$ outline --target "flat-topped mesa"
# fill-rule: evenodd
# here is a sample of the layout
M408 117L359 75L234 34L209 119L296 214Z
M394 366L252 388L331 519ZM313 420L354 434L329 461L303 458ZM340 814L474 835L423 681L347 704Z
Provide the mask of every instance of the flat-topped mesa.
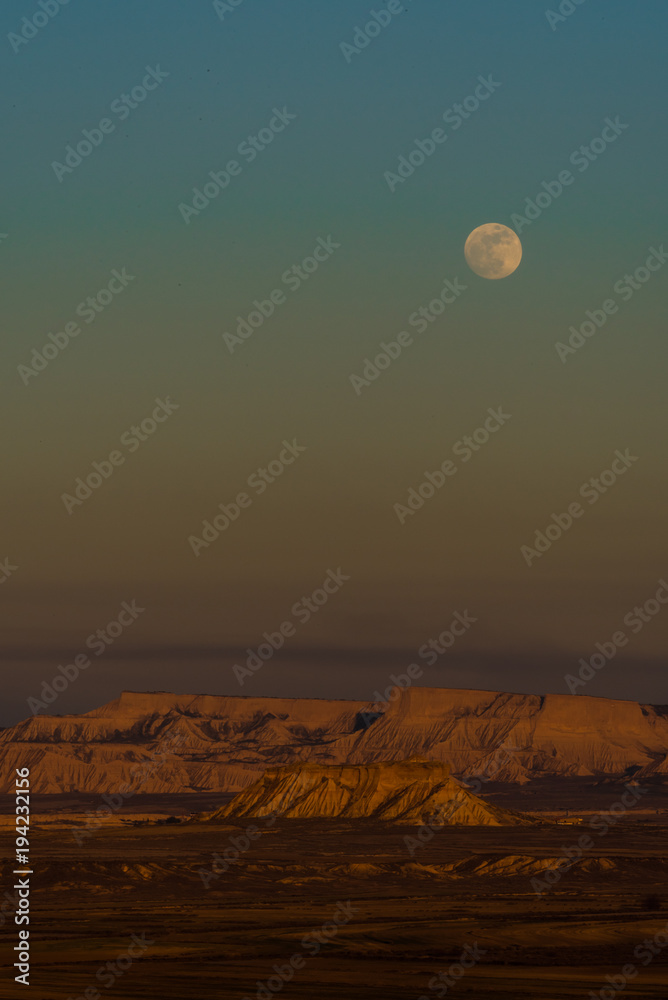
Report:
M535 775L559 774L573 776L614 775L621 778L631 768L647 773L668 773L668 720L664 709L632 702L582 696L551 694L544 696L470 690L429 689L415 686L402 690L385 708L381 716L369 727L364 740L351 750L350 761L386 759L394 748L400 747L407 753L426 752L433 758L449 761L455 774L464 774L474 760L481 763L502 746L511 746L515 753L497 774L499 780L525 782Z
M648 735L649 708L654 715L655 711L651 706L644 706L636 702L562 694L548 694L542 700L539 725L573 733L593 733L613 739L617 737L623 741L632 732L644 737Z
M325 819L338 818L374 820L404 825L513 825L534 823L533 819L492 806L469 791L451 777L449 767L442 762L416 757L410 759L378 762L368 765L326 765L303 763L268 769L253 785L239 793L233 800L206 818L210 820L257 818L276 815L288 819Z
M82 715L34 715L0 732L0 792L12 792L15 768L30 766L34 793L75 792L110 793L124 783L143 793L236 792L251 785L267 767L309 760L315 764L362 765L407 759L415 755L448 764L455 776L482 774L501 782L523 783L555 776L621 780L633 773L637 780L668 777L668 707L568 694L531 695L489 691L429 688L412 685L381 706L370 701L179 694L167 692L123 692L118 699Z
M445 715L468 716L478 716L491 711L495 714L504 714L506 709L516 718L522 715L530 715L540 710L542 700L540 696L471 689L426 688L414 685L406 688L395 688L397 695L387 702L383 710L385 715L425 723L442 720Z
M252 720L263 714L272 715L277 718L304 721L317 725L328 724L342 716L350 720L351 729L358 713L368 705L364 702L349 700L213 695L180 695L167 692L141 692L123 691L119 698L87 713L79 718L107 718L131 720L151 718L156 715L164 716L174 713L193 718L198 717L213 719L238 720Z

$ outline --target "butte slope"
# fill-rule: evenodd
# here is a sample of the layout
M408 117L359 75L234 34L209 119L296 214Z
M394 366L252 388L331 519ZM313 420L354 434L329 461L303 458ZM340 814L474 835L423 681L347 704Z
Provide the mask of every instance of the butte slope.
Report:
M327 760L334 759L327 748L341 736L352 732L364 703L318 699L293 699L184 695L161 692L124 692L114 701L80 716L34 716L0 733L0 793L13 791L15 768L30 766L33 793L85 792L92 793L118 792L128 783L135 793L176 793L206 791L236 791L250 784L271 764L286 763L319 750Z
M321 765L306 763L268 769L257 782L237 795L232 801L208 816L207 820L254 818L275 815L291 819L318 819L340 817L352 819L371 819L399 824L418 825L428 821L435 825L512 825L533 823L532 819L490 805L463 787L451 777L446 764L414 758L410 760L380 762L369 765Z
M32 790L36 793L80 792L99 793L115 792L128 783L135 792L155 793L203 791L235 792L253 783L267 768L305 761L321 764L363 764L421 756L448 764L456 777L481 774L511 783L553 776L624 779L668 776L668 707L569 695L538 696L484 691L412 687L381 707L368 702L124 692L118 700L82 715L32 717L0 732L0 792L12 792L15 768L30 766Z
M519 782L552 775L575 777L615 777L668 775L668 708L618 700L559 694L542 696L455 689L435 689L412 687L391 703L361 737L342 739L348 743L346 761L358 763L397 757L398 751L407 757L418 753L450 763L454 775L469 774L491 760L502 746L512 752L496 775L499 780Z

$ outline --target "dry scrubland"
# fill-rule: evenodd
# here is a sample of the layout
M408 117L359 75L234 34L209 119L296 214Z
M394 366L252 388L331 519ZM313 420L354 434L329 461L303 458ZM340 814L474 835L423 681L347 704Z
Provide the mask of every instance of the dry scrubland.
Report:
M77 847L67 819L35 830L35 857L40 859L33 904L35 939L32 995L42 1000L66 1000L97 984L96 971L128 948L132 933L156 941L102 996L139 1000L194 997L227 1000L256 997L256 981L264 982L296 953L305 954L304 965L276 996L309 1000L344 1000L437 997L427 986L431 978L457 960L466 945L477 943L487 954L448 994L470 1000L555 1000L588 996L632 959L635 946L668 924L668 831L664 826L630 822L617 825L541 899L536 896L529 879L548 868L583 831L569 825L443 828L410 854L404 838L415 837L418 829L359 820L279 820L270 826L258 819L262 832L238 861L205 886L199 869L212 870L214 852L221 854L248 825L248 820L106 827ZM625 998L665 998L668 992L668 948L624 992ZM302 938L331 920L339 902L351 901L356 913L314 957L303 951ZM646 910L647 895L663 896L663 911ZM6 967L2 996L17 996Z

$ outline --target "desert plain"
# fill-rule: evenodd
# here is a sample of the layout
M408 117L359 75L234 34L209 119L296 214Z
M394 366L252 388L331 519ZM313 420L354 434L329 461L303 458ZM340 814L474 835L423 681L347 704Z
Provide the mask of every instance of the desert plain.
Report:
M544 822L530 826L415 827L360 820L256 819L257 834L228 866L218 861L244 845L250 821L190 820L193 805L207 813L212 796L147 796L131 803L79 844L73 836L93 803L71 795L40 801L34 835L39 862L33 884L34 939L30 995L46 1000L99 996L139 1000L194 997L226 1000L261 997L345 1000L457 996L474 1000L563 1000L599 994L628 962L639 970L622 992L627 998L666 998L668 987L668 949L659 949L646 966L633 952L668 927L667 819L660 792L655 792L650 812L621 819L603 835L591 828L592 818L624 792L623 786L606 786L587 796L581 787L581 802L594 799L594 809L557 824L553 814L556 791L530 794L535 817L545 804ZM540 880L582 836L591 834L595 845L539 896ZM134 934L146 947L121 976L114 977L107 965L126 955ZM528 795L490 790L488 796L516 809ZM459 978L446 977L462 956L476 955L475 964ZM3 969L3 996L18 996L8 968ZM290 978L285 974L294 956L302 957Z

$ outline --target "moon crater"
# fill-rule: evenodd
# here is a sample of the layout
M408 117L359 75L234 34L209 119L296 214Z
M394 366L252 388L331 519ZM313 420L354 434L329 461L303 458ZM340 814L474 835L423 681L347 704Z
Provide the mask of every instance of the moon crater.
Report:
M497 223L487 223L475 229L469 234L464 247L465 258L470 268L479 276L489 279L498 279L506 277L516 270L522 258L522 246L519 237L512 229Z

